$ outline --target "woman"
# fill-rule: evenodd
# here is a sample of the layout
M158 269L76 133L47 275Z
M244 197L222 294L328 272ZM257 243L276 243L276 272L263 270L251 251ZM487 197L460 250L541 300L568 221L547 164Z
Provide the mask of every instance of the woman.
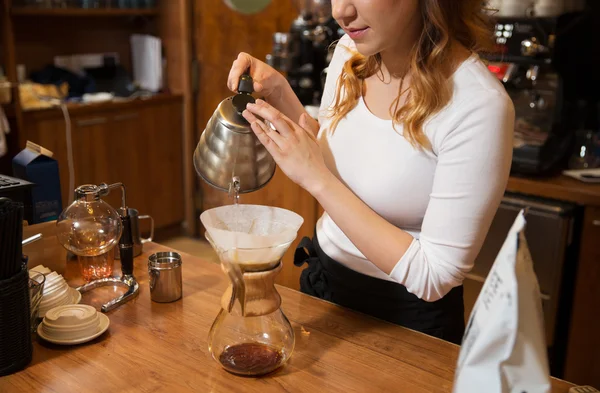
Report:
M480 0L332 0L333 16L347 33L337 44L328 72L318 123L309 117L283 76L262 62L242 52L231 68L228 85L234 92L241 73L249 67L257 91L266 98L248 106L244 116L285 174L313 195L325 210L316 227L316 233L311 242L304 238L296 253L296 265L308 264L301 277L301 291L356 310L459 344L464 330L462 281L472 267L503 195L511 163L514 108L503 87L487 69L476 53L485 47L492 35Z

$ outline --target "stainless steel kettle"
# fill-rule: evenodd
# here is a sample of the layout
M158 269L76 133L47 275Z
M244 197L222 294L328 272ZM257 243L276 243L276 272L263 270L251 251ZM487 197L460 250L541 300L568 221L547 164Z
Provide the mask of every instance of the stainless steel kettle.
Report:
M197 145L193 158L195 168L197 172L205 182L222 191L231 192L233 186L239 189L238 193L247 193L260 189L268 183L274 174L276 167L275 161L251 130L250 125L241 114L245 110L247 103L254 102L253 91L253 79L247 74L243 74L238 85L238 94L225 99L219 104L206 126ZM232 181L235 175L237 181Z

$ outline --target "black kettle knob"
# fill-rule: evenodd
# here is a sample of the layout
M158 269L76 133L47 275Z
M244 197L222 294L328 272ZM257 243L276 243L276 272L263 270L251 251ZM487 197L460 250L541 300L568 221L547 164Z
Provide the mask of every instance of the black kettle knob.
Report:
M238 86L238 93L248 94L252 94L254 90L253 89L253 80L251 76L247 73L245 73L241 75Z
M232 103L236 111L240 114L245 110L248 103L254 103L255 101L254 97L251 95L253 91L253 81L251 77L248 73L244 73L240 78L238 86L238 94L233 97Z

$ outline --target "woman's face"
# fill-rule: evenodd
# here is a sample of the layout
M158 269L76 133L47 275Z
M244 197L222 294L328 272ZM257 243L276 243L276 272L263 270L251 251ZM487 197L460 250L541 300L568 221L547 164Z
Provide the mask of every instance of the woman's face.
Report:
M419 7L419 0L332 0L332 14L338 23L355 43L358 51L365 56L373 55L391 49L399 45L412 47L412 43L419 37L421 26L421 19Z

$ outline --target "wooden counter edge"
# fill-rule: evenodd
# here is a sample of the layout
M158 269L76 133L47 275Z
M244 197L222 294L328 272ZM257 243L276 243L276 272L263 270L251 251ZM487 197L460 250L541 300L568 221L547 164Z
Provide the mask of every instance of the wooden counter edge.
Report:
M506 189L507 192L517 193L557 200L571 202L582 205L596 206L600 206L600 184L591 184L582 182L564 175L553 176L555 177L543 178L537 178L510 176Z

